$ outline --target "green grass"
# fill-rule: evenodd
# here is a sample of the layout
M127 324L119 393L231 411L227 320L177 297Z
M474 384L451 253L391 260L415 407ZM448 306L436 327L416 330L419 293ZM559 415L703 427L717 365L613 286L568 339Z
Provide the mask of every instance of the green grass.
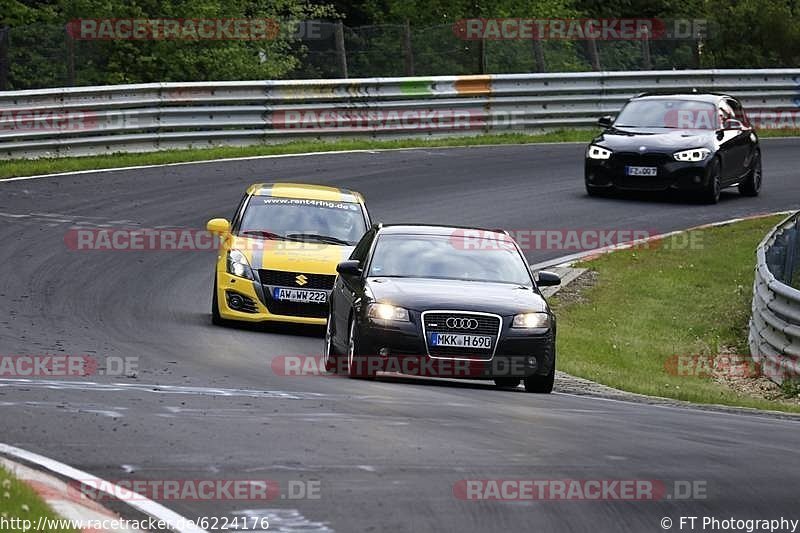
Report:
M669 240L664 246L611 253L580 265L597 271L597 284L583 291L584 302L552 298L559 322L559 368L568 373L632 392L695 402L730 405L800 412L800 406L741 395L705 377L678 376L668 370L667 359L679 355L714 355L724 353L749 354L747 340L756 246L768 231L784 217L776 216L691 232L688 242L693 242L694 246L679 246L673 244L687 242L683 239Z
M519 133L465 137L421 139L383 140L360 139L333 141L313 140L243 147L221 147L202 149L172 150L147 153L119 153L96 156L56 158L29 160L5 160L0 167L0 178L35 175L85 170L208 160L214 159L331 151L476 146L499 144L523 144L553 142L589 142L600 130L586 129L564 129L540 134L527 134Z
M31 487L14 477L4 468L0 467L0 523L4 519L8 521L1 531L18 532L23 532L22 524L13 524L20 527L11 527L10 519L15 518L31 521L32 525L30 531L34 531L40 516L58 520L59 518L36 493ZM55 529L49 528L47 533L78 533L73 529Z
M766 138L789 137L796 137L800 136L800 129L759 129L757 131L759 138Z

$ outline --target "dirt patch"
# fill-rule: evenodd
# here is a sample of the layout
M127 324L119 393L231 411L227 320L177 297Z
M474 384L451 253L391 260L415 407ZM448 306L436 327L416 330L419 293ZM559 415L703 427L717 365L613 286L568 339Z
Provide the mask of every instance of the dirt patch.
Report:
M588 303L588 299L584 295L586 290L596 285L598 281L599 277L597 272L593 270L586 270L568 284L559 289L555 297L560 306Z
M763 376L753 377L732 377L725 375L714 375L714 381L732 390L741 395L789 404L800 405L800 394L796 393L792 394L780 386Z

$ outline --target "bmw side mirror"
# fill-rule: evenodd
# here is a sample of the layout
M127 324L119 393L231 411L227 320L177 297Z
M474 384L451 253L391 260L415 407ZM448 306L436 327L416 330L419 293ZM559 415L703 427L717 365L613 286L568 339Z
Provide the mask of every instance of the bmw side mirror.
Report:
M741 130L745 128L742 122L736 119L727 119L724 123L724 130Z
M597 122L600 127L606 128L610 128L613 124L614 121L612 116L610 115L607 115L600 117Z
M546 271L539 271L536 276L537 281L537 285L542 286L557 286L561 284L561 280L560 276L552 272Z
M362 270L359 261L355 260L348 260L339 263L336 268L337 272L344 277L350 277L352 278L361 276Z

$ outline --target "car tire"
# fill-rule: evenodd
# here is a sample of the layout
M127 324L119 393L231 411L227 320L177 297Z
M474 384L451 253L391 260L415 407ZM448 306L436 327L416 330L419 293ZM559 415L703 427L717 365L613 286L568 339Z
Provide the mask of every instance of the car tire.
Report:
M221 317L219 310L219 306L217 292L217 284L215 279L213 290L211 308L211 318L212 324L220 326L225 325L226 321Z
M555 361L550 371L546 376L538 375L527 376L524 381L525 392L531 393L548 394L552 392L554 384L555 368Z
M709 177L708 182L702 193L701 198L704 204L715 204L719 202L721 192L720 163L718 158L714 158L709 165L708 173Z
M747 176L744 181L739 184L738 189L741 195L752 197L758 196L761 188L763 176L762 173L761 156L760 151L757 150L754 163Z
M494 378L494 382L497 387L502 388L515 388L519 386L521 380L520 378L506 377L501 378Z
M323 366L326 372L337 373L338 369L338 354L337 354L333 343L332 332L332 325L333 316L329 315L326 327L323 360Z
M375 377L368 363L367 368L362 370L356 366L356 358L360 356L360 344L356 327L355 326L355 318L351 317L349 324L347 363L347 373L350 378L362 378L371 379ZM366 360L361 361L366 363Z

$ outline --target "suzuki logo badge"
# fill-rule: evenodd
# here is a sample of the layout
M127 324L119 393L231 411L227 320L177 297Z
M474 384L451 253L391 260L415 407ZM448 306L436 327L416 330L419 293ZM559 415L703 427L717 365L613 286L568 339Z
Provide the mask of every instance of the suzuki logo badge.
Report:
M298 285L303 286L307 284L308 280L308 278L303 274L299 274L301 275L296 276L295 280Z

